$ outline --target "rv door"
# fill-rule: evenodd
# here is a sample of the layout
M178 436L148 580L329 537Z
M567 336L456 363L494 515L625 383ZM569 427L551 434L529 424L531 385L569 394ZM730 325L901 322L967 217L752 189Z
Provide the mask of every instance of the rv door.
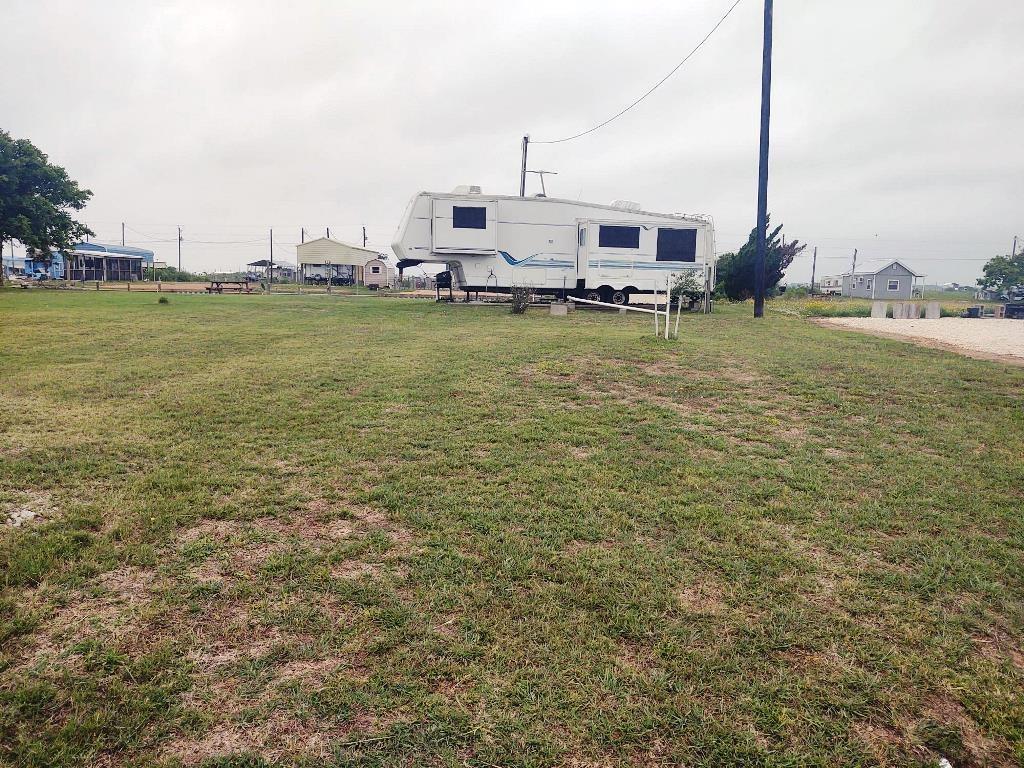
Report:
M585 287L588 273L588 229L589 221L585 220L577 220L577 248L576 271L577 281L583 281L580 285Z

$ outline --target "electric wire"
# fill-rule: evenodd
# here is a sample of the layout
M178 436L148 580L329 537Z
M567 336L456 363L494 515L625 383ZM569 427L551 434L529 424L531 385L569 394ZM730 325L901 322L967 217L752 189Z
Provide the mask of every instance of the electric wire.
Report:
M555 140L530 140L530 144L555 144L570 141L592 133L609 124L631 110L642 102L677 72L707 41L724 22L742 0L736 0L721 18L700 42L665 76L636 100L608 119L589 129L567 137Z

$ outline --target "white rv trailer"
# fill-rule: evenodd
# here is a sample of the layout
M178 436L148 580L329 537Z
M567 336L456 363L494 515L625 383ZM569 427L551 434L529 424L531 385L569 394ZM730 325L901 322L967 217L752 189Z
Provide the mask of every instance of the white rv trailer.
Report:
M514 285L526 285L540 293L568 295L621 304L628 303L631 294L665 291L668 275L695 272L702 283L713 280L714 256L713 222L706 216L649 213L628 202L609 206L553 198L483 195L474 188L462 188L451 194L421 192L410 201L392 246L402 268L425 262L445 263L453 276L454 287L467 291L507 291Z

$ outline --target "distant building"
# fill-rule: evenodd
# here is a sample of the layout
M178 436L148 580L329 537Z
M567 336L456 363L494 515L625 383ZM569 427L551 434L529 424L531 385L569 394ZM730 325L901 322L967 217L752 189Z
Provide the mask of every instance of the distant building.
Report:
M820 292L827 295L842 295L842 275L838 276L826 276L821 279L818 285Z
M26 273L46 272L51 279L101 281L137 281L143 279L145 269L153 265L154 253L146 249L112 244L82 242L75 244L71 250L54 252L49 263L31 250L26 253L24 268Z
M273 263L273 275L272 280L275 282L291 282L295 280L297 271L295 266L287 263L282 263L275 261ZM247 264L247 277L252 280L265 280L267 273L272 263L266 259L261 259Z
M336 282L340 279L359 284L364 284L364 268L369 261L383 258L386 262L389 257L374 250L351 245L331 238L323 237L296 245L298 278L301 282L308 283L324 282L328 279Z
M842 274L842 296L874 299L897 300L914 298L915 280L924 277L897 260L875 260L856 265L854 272Z
M9 277L15 275L23 275L25 272L25 259L20 257L9 256L7 257L2 257L2 266L4 276Z
M378 258L369 260L364 266L363 271L363 283L368 287L378 288L387 287L393 287L395 283L395 271L394 267L390 266L386 257L382 255Z

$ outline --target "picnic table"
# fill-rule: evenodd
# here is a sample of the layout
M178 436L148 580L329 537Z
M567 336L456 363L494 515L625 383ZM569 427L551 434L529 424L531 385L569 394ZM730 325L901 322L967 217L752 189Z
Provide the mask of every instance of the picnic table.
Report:
M210 281L210 283L206 288L207 293L213 293L222 294L226 292L243 293L252 293L253 289L248 280L219 280L215 281Z

